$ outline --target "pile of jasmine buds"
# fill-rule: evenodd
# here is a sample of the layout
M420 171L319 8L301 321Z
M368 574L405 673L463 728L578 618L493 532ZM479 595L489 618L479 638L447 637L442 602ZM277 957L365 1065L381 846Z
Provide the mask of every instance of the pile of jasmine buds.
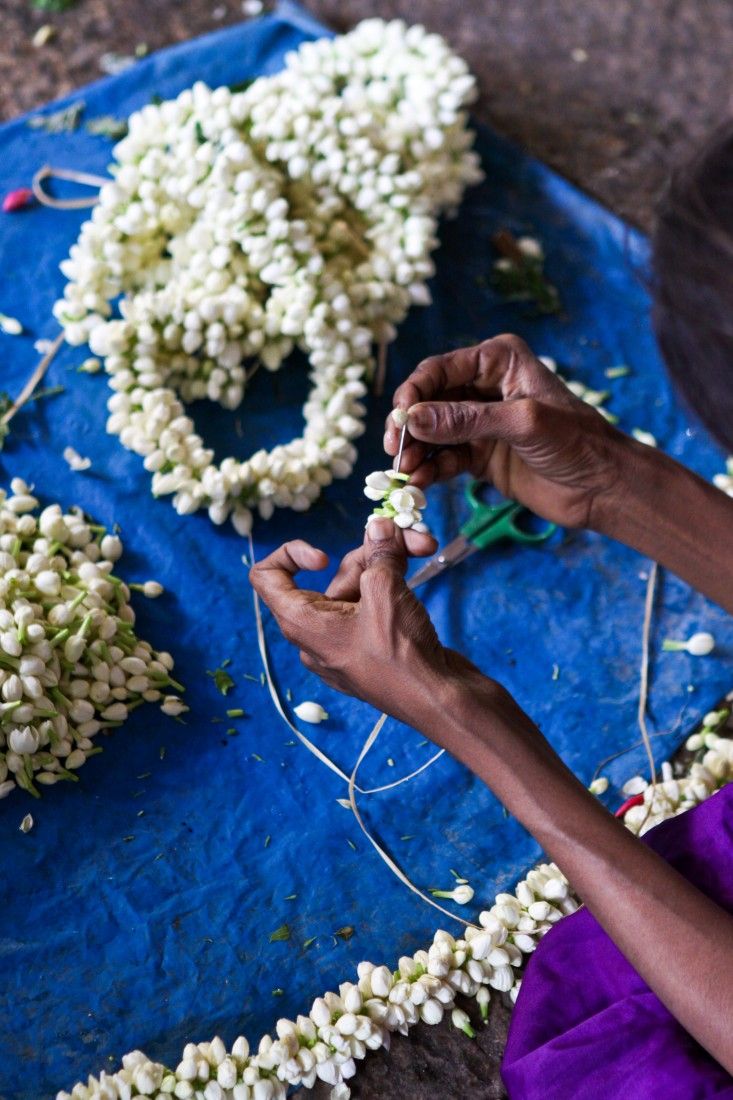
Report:
M38 787L76 779L75 772L90 756L103 751L93 741L98 733L121 725L132 710L146 702L157 703L165 714L175 716L188 709L171 690L183 690L172 678L173 659L168 653L158 652L136 636L129 588L138 587L146 596L158 596L163 589L154 581L131 587L111 573L123 550L120 538L89 522L78 508L65 512L55 503L38 512L39 503L24 480L15 477L11 483L11 496L0 490L0 799L19 787L38 797Z

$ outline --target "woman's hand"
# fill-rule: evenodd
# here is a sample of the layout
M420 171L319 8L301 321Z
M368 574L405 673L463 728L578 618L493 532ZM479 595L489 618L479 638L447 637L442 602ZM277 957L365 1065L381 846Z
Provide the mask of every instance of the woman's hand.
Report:
M390 519L375 519L368 524L363 546L346 555L325 594L298 588L293 577L302 570L321 570L328 562L326 554L302 541L289 542L250 569L250 579L253 587L272 611L285 637L300 649L303 664L336 689L359 698L412 725L418 725L432 701L433 708L446 674L473 668L468 661L441 645L427 612L404 582L407 560L406 536L412 553L423 554L435 542L427 536L399 530Z
M401 468L421 487L466 471L495 485L503 495L517 500L546 519L569 527L593 527L595 510L612 494L621 474L626 451L638 446L611 426L598 412L573 395L518 337L504 334L477 345L424 360L394 394L394 406L411 410ZM397 453L400 431L389 416L384 444L387 454Z

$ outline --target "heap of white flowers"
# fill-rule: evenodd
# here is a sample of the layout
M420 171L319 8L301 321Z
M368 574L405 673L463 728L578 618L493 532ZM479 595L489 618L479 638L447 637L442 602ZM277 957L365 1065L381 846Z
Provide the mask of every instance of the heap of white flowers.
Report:
M100 731L121 725L132 710L145 702L160 703L164 713L176 715L188 709L171 690L181 688L172 678L173 661L169 653L158 652L136 636L129 587L111 572L123 549L120 538L89 522L78 508L65 512L55 503L35 514L40 504L24 481L16 477L11 483L11 496L0 490L0 799L18 787L38 796L37 784L49 786L61 780L71 780L88 757L102 750L93 741ZM151 597L162 590L154 581L138 586Z
M730 711L726 709L709 713L703 720L702 729L687 739L686 747L695 753L695 758L684 776L675 776L670 764L666 761L662 766L661 780L653 785L641 776L636 776L625 785L624 792L629 795L641 795L643 800L640 804L630 807L624 816L625 825L639 836L668 818L687 811L706 799L727 783L733 781L733 741L715 731L728 718Z
M345 36L308 43L287 56L283 72L258 79L242 93L198 84L171 101L145 107L130 117L128 135L114 149L113 180L101 188L98 203L61 269L69 281L54 311L71 345L88 344L104 361L114 391L107 428L144 459L155 495L171 494L180 515L206 508L217 525L230 518L239 533L248 533L253 506L267 519L277 506L306 510L332 478L349 476L356 456L353 440L363 432L365 384L373 369L373 344L390 342L411 304L426 304L439 214L456 209L466 186L481 178L465 108L475 95L473 77L442 39L421 27L369 19ZM308 357L312 387L304 407L304 435L242 461L228 457L217 463L182 404L204 397L232 410L241 404L249 377L258 366L278 370L295 345ZM121 294L120 318L112 317L112 304Z

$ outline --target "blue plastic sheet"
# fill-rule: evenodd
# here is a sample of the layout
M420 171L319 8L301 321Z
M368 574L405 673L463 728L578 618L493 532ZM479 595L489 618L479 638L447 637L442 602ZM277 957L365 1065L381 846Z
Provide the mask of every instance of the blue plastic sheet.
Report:
M3 482L20 473L47 499L79 504L104 524L120 523L127 548L120 570L129 579L159 578L168 593L155 603L139 601L140 635L173 652L192 709L184 726L143 707L80 772L78 785L50 789L39 804L20 791L0 804L2 923L0 930L0 1095L6 1100L35 1100L109 1065L134 1046L175 1065L185 1041L246 1033L252 1040L351 974L360 958L390 963L428 941L439 918L395 879L360 835L351 814L338 804L345 786L293 740L263 689L241 539L202 516L179 519L167 501L153 501L141 462L105 433L106 380L75 373L84 354L65 348L48 375L66 391L20 413L1 459ZM609 404L625 426L653 430L663 447L708 477L722 467L722 456L681 410L670 391L651 333L644 284L645 240L551 172L482 129L478 139L487 181L468 195L458 219L444 224L432 308L412 311L390 355L390 384L398 382L423 356L504 330L520 331L539 352L556 355L566 375L614 392ZM645 560L596 534L568 533L541 549L504 546L478 555L424 591L441 636L505 684L584 781L603 758L634 743ZM372 828L417 883L447 887L455 867L476 886L476 907L513 882L540 855L536 844L467 771L446 756L413 783L361 802ZM125 115L157 94L167 98L199 78L215 85L278 69L285 51L323 30L290 5L274 15L154 55L120 77L99 82L65 101L85 100L86 116ZM726 668L733 636L729 619L673 577L663 578L652 653L651 726L679 735L657 743L665 752L730 685ZM0 221L3 266L0 311L20 317L29 335L2 339L2 386L16 393L36 362L32 339L55 334L50 307L64 285L58 270L84 216L36 208ZM308 515L283 513L255 530L258 555L297 534L339 556L359 541L368 505L361 497L362 475L378 466L386 399L372 401L358 469L349 481L332 486ZM301 362L272 377L262 371L239 415L200 405L194 412L219 453L244 454L299 433L305 383ZM560 318L532 319L524 306L502 304L485 284L493 262L489 236L502 226L543 238L550 277L561 289L566 311ZM375 716L369 708L330 691L307 673L269 620L267 634L278 682L295 700L318 699L332 716L312 734L325 751L349 770ZM104 171L111 143L83 131L56 136L29 129L22 119L0 129L0 191L22 185L43 162ZM420 734L390 722L363 768L365 785L383 784L417 767L432 751ZM428 519L440 538L451 537L466 514L461 485L432 491ZM720 645L707 660L660 652L661 638L711 628ZM206 672L228 657L237 686L224 700ZM68 443L93 460L89 473L71 474L61 455ZM620 783L644 762L638 749L607 770ZM633 376L608 383L603 369L623 361L633 366ZM18 823L29 809L37 821L30 835L19 834ZM270 933L287 922L291 940L270 944ZM249 717L231 722L224 711L240 705Z

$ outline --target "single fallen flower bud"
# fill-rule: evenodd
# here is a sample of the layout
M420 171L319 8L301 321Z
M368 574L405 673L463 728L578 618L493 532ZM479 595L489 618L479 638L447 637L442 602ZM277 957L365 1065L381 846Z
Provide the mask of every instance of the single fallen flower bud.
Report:
M32 38L32 43L35 48L40 48L44 46L56 36L56 28L51 24L42 24L35 33Z
M78 472L91 468L92 462L90 458L81 456L73 447L67 446L63 452L63 458L68 464L71 470Z
M309 701L305 701L294 707L294 714L303 721L313 724L318 724L323 721L328 719L329 715L321 705L315 702Z
M472 1039L475 1038L476 1033L471 1025L470 1020L466 1012L459 1008L454 1008L451 1015L451 1019L454 1026L461 1031L468 1037Z
M545 256L543 246L539 240L530 236L523 236L516 239L516 245L524 256L532 259L543 260Z
M474 898L474 892L473 888L466 884L456 886L452 891L445 891L434 889L430 890L431 895L435 897L449 899L460 905L468 904Z
M2 211L8 213L16 212L26 207L31 204L34 198L32 190L24 187L15 189L6 194L2 203Z
M33 816L29 813L24 816L18 829L23 833L26 834L33 828L34 822Z
M140 592L147 598L153 599L159 597L164 591L164 587L158 582L153 580L149 580L142 583L131 582L128 586L131 591L136 591Z
M631 434L638 442L651 447L657 447L657 441L655 436L649 432L639 428L633 428Z
M23 327L20 321L13 317L0 313L0 329L8 335L21 335L23 332Z
M589 792L595 795L600 795L606 792L609 786L609 782L607 778L603 776L600 776L592 781L589 787Z
M681 641L673 639L665 639L662 647L665 652L674 652L685 651L694 656L705 656L710 654L713 650L715 646L715 640L712 634L705 632L699 632L692 635L685 641Z

